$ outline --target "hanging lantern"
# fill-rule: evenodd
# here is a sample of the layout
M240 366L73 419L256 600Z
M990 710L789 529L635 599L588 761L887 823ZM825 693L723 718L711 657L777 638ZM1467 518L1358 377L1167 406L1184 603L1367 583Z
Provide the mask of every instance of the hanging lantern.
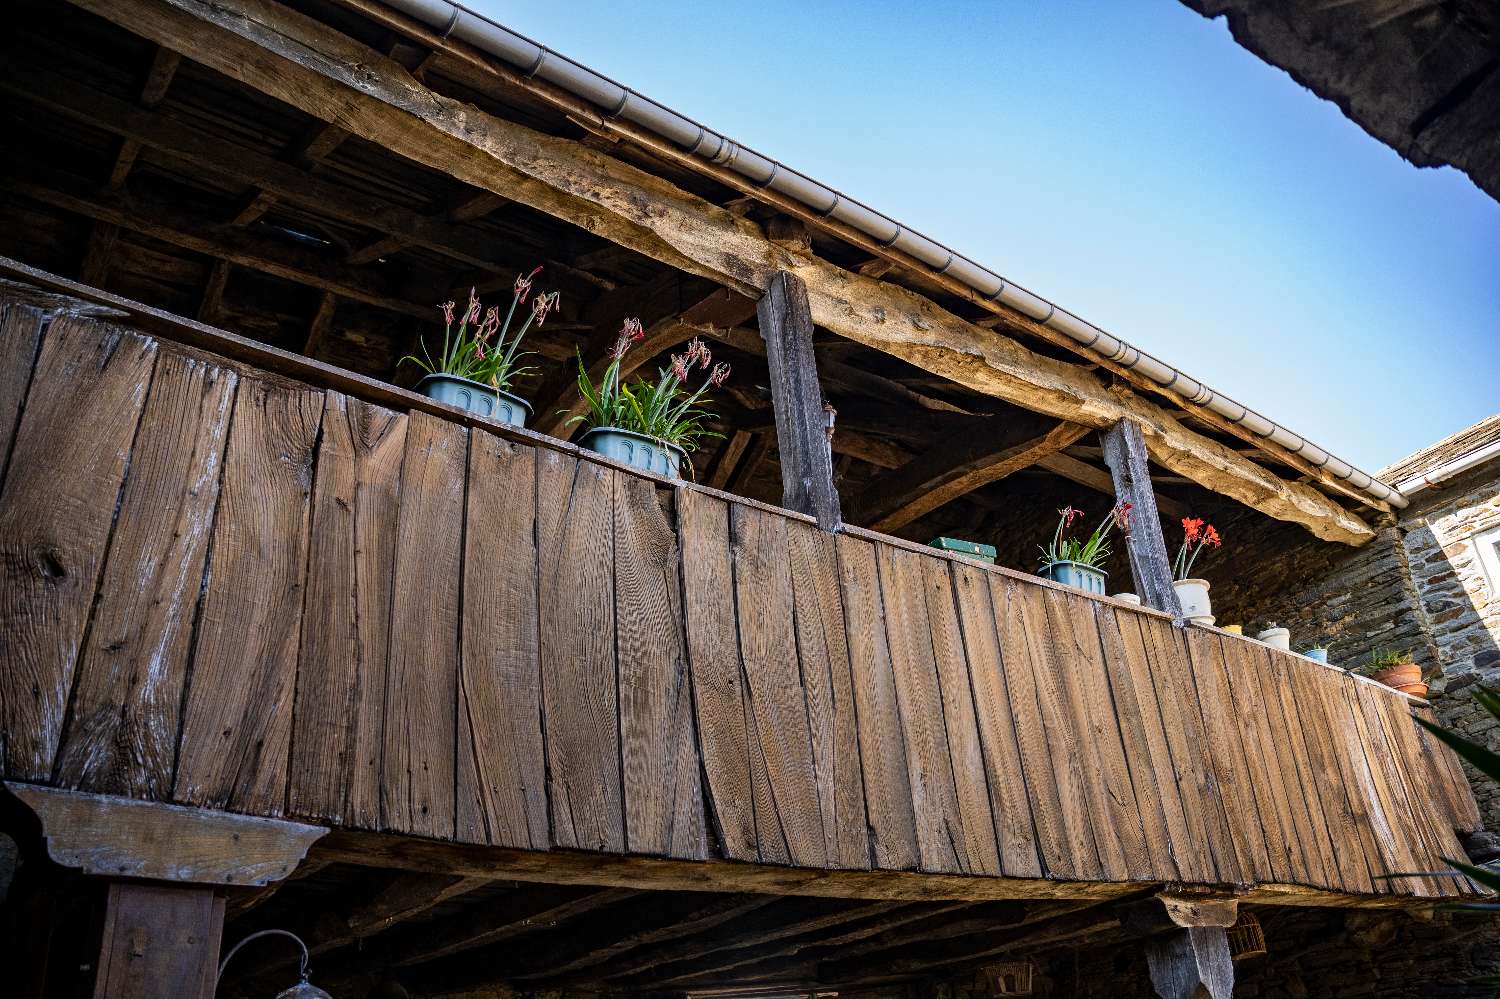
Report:
M268 929L251 934L243 939L232 948L220 963L216 981L221 980L225 969L230 961L240 949L250 942L263 937L275 935L287 937L296 943L301 952L299 974L299 981L276 995L275 999L333 999L332 995L308 982L309 951L301 939L289 931L277 929Z
M1267 952L1263 930L1257 918L1250 912L1240 909L1236 921L1226 932L1227 939L1232 959L1236 961L1250 957L1263 955Z

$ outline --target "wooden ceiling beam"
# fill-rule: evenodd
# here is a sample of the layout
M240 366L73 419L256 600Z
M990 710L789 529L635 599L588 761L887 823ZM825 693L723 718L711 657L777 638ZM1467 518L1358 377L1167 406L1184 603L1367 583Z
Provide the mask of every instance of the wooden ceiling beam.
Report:
M432 310L395 296L378 277L357 271L301 248L226 224L205 224L182 210L159 199L125 198L107 191L89 192L89 185L77 178L69 178L57 171L47 171L46 182L13 176L7 179L12 191L70 212L125 228L214 258L388 310L429 320Z
M1054 454L1089 432L1085 426L1063 422L1040 434L1036 432L1039 421L1027 414L1027 418L1016 420L1001 417L975 418L970 430L962 436L929 448L908 464L878 477L861 490L850 512L850 520L871 529L892 532L958 498L1034 464L1047 455Z
M475 912L468 912L431 921L413 929L409 937L382 946L382 956L386 964L396 967L410 967L476 948L490 945L553 927L592 911L628 900L640 893L626 889L573 889L550 887L523 890L522 897Z
M139 105L148 109L156 107L163 99L181 62L180 54L166 47L157 45L139 98ZM126 137L121 143L109 175L108 186L112 189L122 188L140 152L141 143Z
M1042 457L1037 463L1038 466L1076 483L1113 498L1114 494L1113 482L1109 473L1085 462L1060 452ZM1156 502L1159 511L1171 517L1180 518L1188 515L1188 509L1184 504L1156 492Z
M668 264L758 299L778 270L792 270L807 284L813 320L830 331L891 354L980 392L1053 417L1102 429L1128 417L1141 423L1153 460L1275 518L1300 524L1321 538L1359 546L1375 537L1371 527L1312 487L1286 480L1184 426L1179 417L1149 397L1107 387L1091 370L1034 353L1009 337L978 328L913 291L784 250L769 241L760 227L631 164L493 116L429 90L394 63L336 29L269 0L73 0L77 4L152 40L176 47L220 72L382 144L393 152L509 197ZM419 40L464 59L465 53L397 15L358 4ZM710 167L646 134L628 133L632 139L701 171ZM560 106L596 121L600 115L580 101L558 98ZM1057 334L1018 315L1014 324L1039 335ZM486 72L507 75L493 60L475 59ZM809 211L785 199L787 213L805 216ZM875 245L874 254L900 256Z

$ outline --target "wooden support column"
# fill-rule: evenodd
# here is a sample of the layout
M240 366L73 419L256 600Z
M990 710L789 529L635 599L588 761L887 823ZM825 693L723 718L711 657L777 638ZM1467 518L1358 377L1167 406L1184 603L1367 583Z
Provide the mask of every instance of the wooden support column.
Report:
M94 992L95 999L152 999L168 995L180 999L210 999L214 994L225 907L224 897L213 888L199 885L159 884L120 881L109 886Z
M824 530L836 531L842 527L840 503L833 479L831 428L818 379L812 342L813 326L806 287L796 276L782 270L775 275L757 307L761 335L765 341L783 482L783 507L811 515Z
M1117 502L1129 502L1131 506L1126 541L1131 569L1137 593L1143 604L1179 617L1182 612L1172 581L1172 570L1161 528L1160 517L1150 477L1147 452L1141 427L1134 420L1121 420L1100 434L1104 459L1112 475Z
M1237 901L1231 898L1196 897L1161 894L1154 898L1125 907L1122 916L1123 925L1130 932L1146 936L1146 954L1150 976L1157 995L1165 999L1232 999L1234 972L1226 931L1237 919Z

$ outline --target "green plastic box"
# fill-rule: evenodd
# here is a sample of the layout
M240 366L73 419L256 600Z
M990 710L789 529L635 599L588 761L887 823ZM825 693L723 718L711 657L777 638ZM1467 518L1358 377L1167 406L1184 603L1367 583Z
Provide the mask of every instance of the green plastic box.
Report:
M936 537L929 542L930 546L943 550L956 553L992 565L996 563L997 552L995 547L979 543L947 537Z

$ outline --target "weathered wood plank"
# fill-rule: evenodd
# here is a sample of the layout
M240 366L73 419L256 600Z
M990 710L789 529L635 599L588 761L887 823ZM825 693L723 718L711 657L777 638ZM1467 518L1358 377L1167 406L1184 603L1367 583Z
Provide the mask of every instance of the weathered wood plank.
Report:
M880 544L876 550L902 735L905 746L921 871L970 873L974 860L968 852L946 735L925 593L922 555L893 546Z
M1339 766L1353 816L1354 825L1365 849L1375 892L1411 895L1415 886L1400 880L1387 880L1385 876L1407 869L1397 857L1394 833L1375 786L1373 774L1368 765L1349 681L1334 674L1319 677L1333 743L1332 753Z
M132 442L154 364L156 342L127 331L84 319L62 318L52 323L45 337L15 439L0 505L0 638L5 668L0 671L0 736L5 774L24 779L49 781L63 730L65 709L105 553ZM66 455L67 475L58 475L58 457Z
M382 774L381 827L444 838L455 835L456 736L455 723L458 689L464 502L468 431L461 426L419 413L408 414L401 470L401 493L395 551L390 643L386 680Z
M1107 690L1091 689L1084 689L1101 668L1098 637L1085 601L1060 589L1042 590L1045 617L1056 671L1053 678L1068 731L1072 731L1083 777L1082 787L1090 825L1104 876L1111 880L1127 880L1132 869L1143 869L1143 836Z
M328 831L320 826L83 792L66 791L7 781L6 788L37 815L50 860L88 875L241 886L264 886L289 876L304 858L309 847Z
M975 709L970 666L966 656L949 563L938 559L925 559L922 564L927 613L945 729L963 838L961 846L973 873L995 875L1002 873L997 838Z
M1331 670L1300 671L1296 681L1309 751L1317 768L1325 805L1337 839L1347 878L1352 878L1357 890L1365 892L1389 891L1389 886L1372 880L1376 873L1384 873L1383 865L1373 840L1359 790L1349 765L1341 729L1345 722L1344 714L1334 710L1332 691L1344 681Z
M839 570L835 537L798 520L787 523L797 643L805 694L826 855L832 865L847 868L869 868L870 849L849 648L839 581Z
M386 683L402 462L405 447L407 416L328 390L325 402L314 489L307 587L297 679L289 800L291 813L369 829L379 828Z
M1399 781L1420 838L1420 848L1424 853L1423 871L1440 871L1448 869L1443 858L1462 858L1464 853L1453 827L1446 822L1446 810L1438 794L1434 793L1427 779L1426 763L1417 737L1417 728L1407 703L1400 698L1375 692L1375 704L1385 726L1388 743L1392 749L1391 765ZM1457 894L1466 890L1466 879L1456 876L1434 878L1436 885L1445 894Z
M813 323L808 304L806 286L799 277L781 270L772 276L756 307L760 331L765 342L783 482L783 507L814 516L823 530L837 530L842 522L839 497L834 484L830 432L812 346Z
M324 394L241 377L227 443L222 484L199 615L173 793L177 802L275 816L282 814L286 792L289 746L308 547L309 513L315 451L323 410Z
M762 861L817 867L829 867L808 720L808 702L800 673L794 619L794 606L786 519L735 503L730 510L735 589L741 659L744 671L757 837Z
M46 318L42 310L18 301L6 301L0 309L0 356L8 360L0 369L0 482L2 484L17 429L22 405L32 376Z
M1229 819L1230 840L1237 858L1235 872L1241 881L1255 880L1289 883L1279 825L1266 793L1266 763L1256 731L1250 727L1249 716L1255 714L1258 698L1246 700L1247 692L1241 689L1237 698L1229 673L1238 674L1242 688L1248 683L1238 664L1231 666L1228 659L1237 644L1202 629L1190 628L1186 633L1189 662L1194 675L1207 741L1202 749L1210 761ZM1272 823L1282 867L1276 868L1268 854L1268 837L1262 826L1267 822Z
M1445 797L1449 804L1449 817L1453 828L1466 833L1478 831L1483 824L1471 786L1455 753L1442 744L1427 730L1423 729L1419 733L1424 758L1428 760L1431 775L1436 785L1445 787ZM1435 724L1439 721L1430 706L1423 706L1414 710L1414 716Z
M224 447L237 378L231 370L165 351L159 357L136 437L86 646L81 653L71 711L54 777L61 786L141 798L165 798L170 792L193 621L218 494Z
M1111 474L1117 504L1130 503L1125 539L1129 562L1136 591L1145 605L1179 617L1182 611L1173 583L1172 567L1164 541L1155 493L1151 481L1147 450L1140 423L1125 418L1100 433L1104 460Z
M1136 614L1099 602L1091 602L1099 634L1106 672L1120 730L1122 747L1140 817L1144 841L1154 876L1164 879L1183 879L1182 868L1174 856L1174 843L1186 841L1186 827L1157 706L1143 659ZM1131 631L1134 642L1127 646L1121 625ZM1145 691L1139 689L1140 677L1144 677Z
M903 740L891 652L887 636L886 614L877 565L875 545L842 533L836 538L840 586L845 610L861 764L870 832L870 853L873 866L886 870L909 870L918 866L919 852L906 748Z
M207 887L154 885L117 881L109 885L95 980L94 999L146 999L163 995L164 983L172 983L168 994L181 999L213 999L225 907L224 897Z
M975 714L1002 872L1010 877L1039 877L1043 874L1019 745L1016 736L1017 719L1012 713L1006 674L1009 665L1002 658L994 608L986 572L954 561L951 570L974 701Z
M707 856L706 831L683 626L677 538L664 513L654 483L628 476L616 476L614 502L616 641L619 676L620 751L622 763L626 844L629 851L696 859Z
M461 632L456 836L461 840L544 850L549 844L539 662L538 573L536 538L536 450L475 429L470 436L464 558L463 618Z
M1048 624L1045 588L1016 583L1012 608L1016 612L1030 652L1031 680L1038 708L1036 723L1045 732L1046 757L1055 781L1059 822L1074 871L1087 878L1104 878L1106 862L1113 866L1113 854L1107 862L1096 844L1086 783L1090 776L1085 774L1079 734L1073 721L1069 696L1062 677L1055 641Z
M557 846L618 852L625 848L619 753L619 730L615 640L614 552L612 507L616 472L599 464L552 452L538 452L539 620L546 623L540 634L543 722L548 765L548 793L553 841Z
M1422 848L1422 838L1393 760L1394 749L1387 736L1378 703L1381 693L1368 683L1346 683L1346 689L1378 800L1391 833L1392 863L1391 873L1411 874L1430 870L1429 858ZM1444 891L1439 878L1400 878L1396 883L1418 895L1443 895Z
M754 861L758 855L753 812L744 688L735 617L733 575L730 552L728 504L695 490L679 488L675 496L682 561L684 611L695 720L709 812L723 855L731 860Z

